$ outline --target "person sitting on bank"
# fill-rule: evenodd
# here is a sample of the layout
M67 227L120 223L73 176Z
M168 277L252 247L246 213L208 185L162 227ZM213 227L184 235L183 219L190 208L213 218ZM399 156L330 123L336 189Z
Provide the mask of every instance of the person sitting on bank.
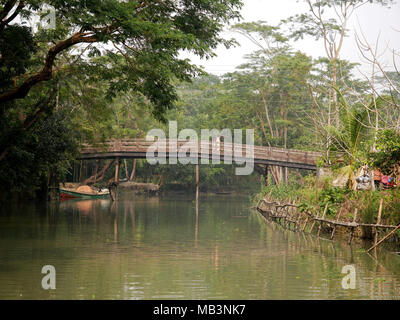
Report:
M381 180L383 175L379 168L375 168L374 171L374 181L375 189L380 189Z

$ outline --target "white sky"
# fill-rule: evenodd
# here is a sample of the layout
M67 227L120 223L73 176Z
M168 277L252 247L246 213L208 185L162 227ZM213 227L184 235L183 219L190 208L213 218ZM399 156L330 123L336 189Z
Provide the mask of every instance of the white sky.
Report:
M380 32L380 48L379 52L383 53L381 60L387 65L389 69L392 69L392 53L386 48L400 50L400 0L396 4L392 5L390 9L377 5L367 4L355 11L348 26L350 36L346 38L341 53L341 59L345 59L350 61L363 63L361 69L364 72L369 72L370 68L363 60L356 45L354 38L354 31L360 32L361 28L369 43L374 44ZM299 13L306 12L308 8L304 1L290 0L244 0L244 6L241 13L243 18L242 22L248 22L262 20L272 25L278 24L280 20ZM196 65L202 65L207 72L219 75L229 72L234 71L235 67L246 61L242 58L247 54L257 49L257 47L244 37L236 33L228 31L223 33L225 38L230 38L234 37L239 42L241 46L228 49L221 46L215 51L218 55L214 59L208 60L201 60L197 57L190 55L189 57ZM316 41L308 37L307 40L300 41L292 43L294 48L314 57L325 56L322 40Z

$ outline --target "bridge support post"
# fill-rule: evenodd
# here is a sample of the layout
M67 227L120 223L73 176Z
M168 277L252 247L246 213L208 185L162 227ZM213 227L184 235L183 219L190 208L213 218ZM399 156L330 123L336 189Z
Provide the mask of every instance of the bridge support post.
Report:
M118 200L118 193L119 175L119 162L120 160L118 156L115 160L116 160L115 167L115 173L114 182L109 185L110 197L111 195L111 200L114 201Z
M265 186L268 186L268 179L269 171L269 167L267 164L265 167Z
M198 202L199 196L199 164L196 164L196 203Z
M119 181L119 157L116 158L115 171L115 180L114 178L115 183L117 183L118 185Z

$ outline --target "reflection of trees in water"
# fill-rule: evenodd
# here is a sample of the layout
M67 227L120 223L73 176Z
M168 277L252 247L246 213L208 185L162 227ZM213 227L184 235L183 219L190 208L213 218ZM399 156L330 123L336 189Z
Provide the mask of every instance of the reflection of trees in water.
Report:
M323 240L303 233L287 231L278 224L265 224L258 213L250 213L245 204L232 198L222 201L206 200L197 204L187 199L167 199L153 202L148 206L145 198L131 201L122 199L113 205L105 200L93 200L91 206L79 206L77 202L62 203L48 208L41 216L33 219L32 236L37 239L40 250L39 261L51 258L57 266L57 298L92 298L93 293L96 298L153 298L158 297L203 299L218 298L273 299L322 298L380 298L398 294L399 290L396 273L400 268L398 260L379 251L377 261L360 251L358 246ZM351 292L341 289L341 268L347 264L355 264L357 273L357 289ZM26 216L15 213L6 219L8 226L26 224ZM26 288L33 288L34 284L27 271ZM373 281L384 277L386 281Z
M341 289L341 268L347 264L355 264L357 272L357 292L354 297L380 298L389 295L391 290L395 296L398 292L397 279L384 269L385 257L382 262L373 260L363 253L354 253L355 247L350 247L339 242L334 243L302 233L293 233L276 224L259 223L258 233L264 249L251 250L250 254L243 249L235 237L235 229L242 226L239 219L226 219L238 204L232 203L203 203L200 209L194 204L192 209L195 214L187 214L187 205L179 207L180 202L170 201L161 205L158 201L149 206L143 201L122 201L106 210L94 202L90 215L77 206L71 223L91 225L97 219L97 232L107 235L107 230L111 225L113 238L117 250L133 241L139 250L134 250L130 259L114 253L111 259L101 259L104 269L115 270L119 274L126 272L127 276L125 280L127 288L131 287L129 277L131 269L123 267L124 263L131 264L133 260L139 274L145 274L149 277L161 282L160 286L167 286L178 292L182 287L168 280L172 274L177 276L192 271L193 278L196 279L196 272L192 269L203 270L203 277L199 280L205 290L235 294L231 281L223 272L235 273L237 278L244 278L251 282L262 283L261 289L254 290L254 298L290 298L290 288L296 285L296 280L311 289L307 294L312 298L336 297L349 298L348 292ZM175 270L167 272L162 267L166 262L165 257L171 249L175 254L169 256ZM182 235L194 238L193 248L186 242L182 247L174 241L180 239ZM383 272L386 282L378 281L366 281L362 279L366 274L372 278L379 278ZM260 220L258 214L250 214L250 229L256 226L255 221ZM166 240L172 241L169 248L157 247L157 243ZM88 219L84 220L76 219L76 210Z

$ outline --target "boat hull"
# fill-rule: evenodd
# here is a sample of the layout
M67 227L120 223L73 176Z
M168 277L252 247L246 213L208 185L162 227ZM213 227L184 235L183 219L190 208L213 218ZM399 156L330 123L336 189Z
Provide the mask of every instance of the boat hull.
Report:
M66 199L83 198L88 199L92 199L103 198L109 196L109 192L100 193L96 194L91 194L87 193L68 190L60 188L60 192L61 198Z

